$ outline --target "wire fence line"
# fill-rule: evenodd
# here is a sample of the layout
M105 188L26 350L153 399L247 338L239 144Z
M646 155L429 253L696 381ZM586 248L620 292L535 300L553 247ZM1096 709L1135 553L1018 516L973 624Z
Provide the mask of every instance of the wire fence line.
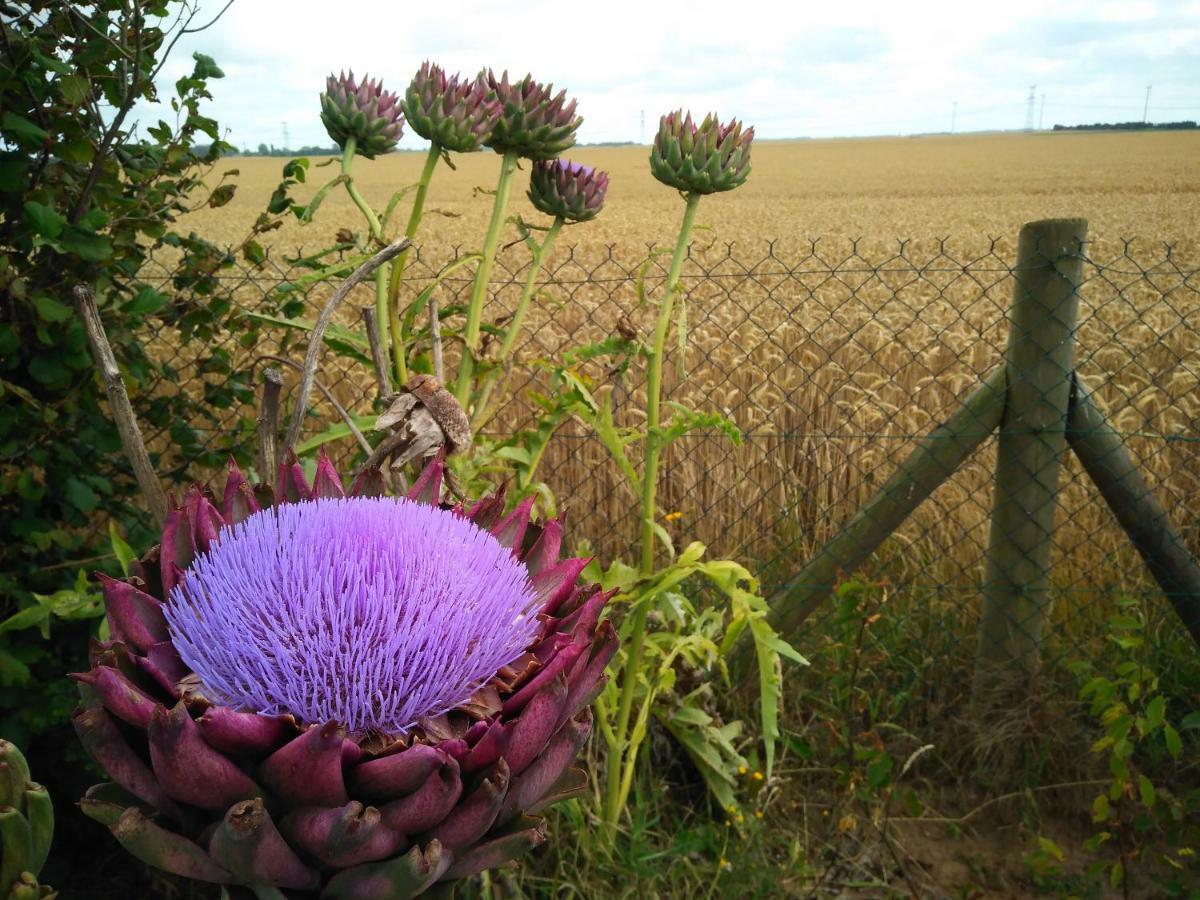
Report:
M822 239L786 245L772 241L753 251L731 244L692 245L683 272L687 341L668 361L664 397L733 419L745 439L737 447L718 431L689 434L666 451L660 503L675 541L702 540L714 554L742 560L759 575L768 594L789 582L818 549L839 534L910 454L1004 358L1010 333L1014 278L1022 278L1010 241L988 239L971 248L943 239L898 242ZM1200 360L1200 257L1193 243L1152 246L1125 240L1083 247L1074 365L1192 555L1200 550ZM630 330L647 339L653 326L653 300L667 276L665 260L654 251L580 245L557 252L540 277L541 293L527 320L507 397L488 429L498 435L531 425L538 415L530 396L549 388L544 360L559 359L569 348ZM921 611L926 622L975 622L989 541L998 439L989 436L874 553L864 568ZM1158 604L1159 590L1073 454L1063 453L1053 522L1049 628L1069 646L1092 638L1119 595L1141 595ZM539 469L572 525L602 558L631 557L640 513L597 437L571 421L553 439ZM247 377L257 354L270 351L300 357L303 333L268 329L249 346L237 324L211 335L206 351L221 356L220 366L180 351L170 327L151 337L151 351L177 369L177 382L152 388L197 393L213 382ZM212 278L236 310L313 315L330 289L327 285L279 291L281 285L298 285L308 270L274 257L257 266L230 257ZM224 445L250 439L255 408L248 394L245 405L214 421L195 423L212 455L177 461L196 477L207 478ZM367 413L374 388L369 368L326 349L320 378L345 407ZM485 319L495 322L513 311L529 264L518 245L498 257ZM413 297L465 248L417 248L406 270ZM644 376L635 366L614 387L617 424L635 425ZM442 308L452 311L470 292L471 270L467 267L436 289ZM153 277L170 292L172 263L161 259ZM580 369L598 383L612 377L597 363ZM357 310L348 310L340 324L358 329ZM168 455L169 433L151 436ZM1008 421L999 431L1021 433L1021 424ZM363 288L360 307L372 302Z

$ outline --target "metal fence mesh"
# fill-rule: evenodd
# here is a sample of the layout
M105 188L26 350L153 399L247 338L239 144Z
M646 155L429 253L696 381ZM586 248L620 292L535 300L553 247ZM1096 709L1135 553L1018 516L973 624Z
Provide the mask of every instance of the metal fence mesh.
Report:
M659 502L676 543L697 539L713 554L748 563L769 593L786 583L820 546L838 533L929 431L948 418L1004 355L1013 293L1013 244L990 240L973 247L944 240L873 243L822 239L799 246L693 245L684 267L688 348L671 350L663 396L697 409L724 412L746 438L738 447L718 432L687 435L665 452ZM1200 341L1195 337L1200 296L1197 263L1169 246L1119 242L1085 247L1075 362L1193 555L1200 548ZM668 262L654 251L578 246L557 252L541 276L542 290L526 324L509 393L488 430L503 434L532 423L530 392L548 389L539 361L631 326L648 341ZM921 609L931 635L946 621L974 625L988 541L996 452L993 436L892 534L866 567ZM1094 635L1118 595L1158 596L1138 556L1072 455L1066 453L1059 481L1048 630L1074 645ZM586 537L601 558L633 557L639 518L637 503L594 434L572 421L551 442L540 468L577 537ZM170 328L152 337L151 352L172 362L178 381L153 388L200 393L203 385L244 377L256 354L274 351L300 359L304 335L270 330L271 343L244 347L237 327L213 335L204 359L189 357ZM303 273L275 259L257 267L230 260L218 275L220 291L246 312L275 307L274 291ZM228 440L252 440L253 403L214 421L191 423L213 455L179 461L194 477L206 478ZM374 387L369 369L326 350L320 378L349 409L367 413ZM517 245L500 253L485 319L493 321L514 309L529 258ZM645 371L634 366L615 388L618 424L637 425ZM461 250L415 253L405 274L415 293ZM443 307L464 302L470 291L470 266L437 289ZM373 299L365 286L346 306L342 324L358 328L357 309ZM313 316L330 288L321 285L303 295L305 315ZM166 453L170 434L158 433L150 441ZM163 260L157 277L170 286L171 264ZM458 359L453 344L447 347L448 372ZM650 303L638 301L639 271Z

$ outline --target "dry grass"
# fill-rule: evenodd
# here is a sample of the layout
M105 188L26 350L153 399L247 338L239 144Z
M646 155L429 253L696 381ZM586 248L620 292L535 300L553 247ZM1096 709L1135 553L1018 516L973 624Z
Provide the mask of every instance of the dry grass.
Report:
M743 190L704 201L701 233L688 270L690 337L686 380L668 377L669 397L696 407L726 411L748 435L740 450L711 435L684 439L668 455L661 504L685 514L674 527L679 541L698 537L719 552L759 561L770 579L787 575L849 518L927 430L944 418L1002 353L1016 233L1024 221L1055 216L1086 216L1094 240L1081 311L1078 359L1188 540L1200 550L1200 520L1191 499L1200 489L1200 342L1194 337L1200 285L1178 273L1200 266L1194 224L1200 215L1200 134L1015 135L779 143L755 146L755 173ZM544 304L531 315L526 361L610 333L623 312L648 333L653 315L637 308L630 274L645 257L647 244L670 242L682 207L676 195L650 179L643 148L581 148L573 157L613 173L608 209L597 221L567 233L548 288L563 304ZM989 445L910 519L886 545L877 562L890 579L940 587L928 602L950 613L972 601L986 539L993 448ZM1072 460L1067 461L1057 541L1058 608L1067 631L1089 632L1101 594L1145 585L1139 562ZM606 554L627 553L636 528L633 504L597 442L569 426L545 459L544 474L563 499L575 534L589 536ZM429 199L437 214L426 219L421 257L434 264L479 241L490 205L472 189L492 186L497 166L493 154L461 158L457 172L439 171ZM228 207L194 214L188 225L211 239L236 241L264 204L283 161L250 159L231 162L241 171L239 196ZM291 225L272 236L274 252L322 245L337 228L362 226L350 202L335 192L309 227ZM398 154L355 168L360 188L378 205L417 176L420 154ZM358 372L338 388L342 401L363 410L368 381ZM529 256L519 244L503 251L500 266L517 273ZM499 422L514 428L529 411L517 395ZM488 315L512 307L519 287L499 288ZM310 191L335 172L332 167L312 171ZM536 216L521 196L515 212ZM1138 238L1127 254L1121 238ZM1174 245L1170 263L1161 242Z

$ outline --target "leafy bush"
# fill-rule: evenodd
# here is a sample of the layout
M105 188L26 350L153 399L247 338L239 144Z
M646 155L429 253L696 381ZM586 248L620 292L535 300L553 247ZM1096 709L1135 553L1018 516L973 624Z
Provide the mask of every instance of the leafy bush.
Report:
M135 104L160 101L155 82L177 38L194 28L195 4L173 0L133 3L109 1L86 5L39 2L1 4L0 110L0 303L0 589L6 618L22 611L33 617L86 566L111 568L107 539L94 523L113 517L134 533L144 527L143 513L128 501L137 494L104 405L82 325L73 308L72 292L77 283L92 287L140 419L154 432L166 432L185 460L203 455L195 424L243 395L239 381L207 391L204 397L150 395L144 388L174 370L147 353L146 334L164 328L178 329L181 341L209 334L222 305L204 302L218 294L214 273L226 256L209 243L175 230L179 216L197 205L221 206L234 196L233 183L205 186L207 167L231 147L222 141L217 123L200 111L211 81L223 75L211 58L196 53L193 72L174 83L168 119L141 128L130 115ZM20 738L66 712L70 691L58 697L64 662L56 649L11 626L0 637L0 684L5 733ZM165 244L184 251L174 284L188 299L173 298L140 276L151 253ZM219 351L205 351L197 359L201 366L221 368ZM16 687L56 696L49 707ZM157 453L159 471L169 476L182 474ZM34 687L42 663L50 686ZM14 722L15 702L25 706Z

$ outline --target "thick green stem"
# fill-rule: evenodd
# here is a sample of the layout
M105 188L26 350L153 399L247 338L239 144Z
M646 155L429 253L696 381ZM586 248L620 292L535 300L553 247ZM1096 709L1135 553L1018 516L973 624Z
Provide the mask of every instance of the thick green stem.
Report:
M393 262L387 289L392 340L392 352L399 385L407 382L405 345L407 336L401 323L399 297L401 283L411 248L411 244ZM441 147L436 143L431 143L420 178L404 235L411 240L415 237L422 219L424 206L433 174L442 153Z
M351 177L351 169L356 147L356 140L352 137L347 139L342 158L341 169L343 175L347 178L346 185L347 191L352 200L365 217L368 223L371 237L379 241L383 240L382 228L379 218L359 192Z
M474 372L475 356L478 349L482 310L487 295L491 273L505 221L506 208L511 190L512 176L517 167L518 156L513 150L504 153L491 216L485 238L482 255L473 288L463 338L463 348L455 394L460 404L466 409L469 405L472 379Z
M480 392L475 407L474 428L486 420L487 407L490 396L501 375L500 367L509 358L521 330L535 291L537 279L547 255L564 224L564 219L558 216L548 230L541 244L535 249L523 290L512 319L506 331L499 350L496 369L488 375Z
M655 329L647 382L647 426L642 484L641 575L650 576L654 571L657 474L661 447L659 433L663 366L674 298L701 194L689 193ZM605 798L603 816L610 845L615 840L617 823L627 792L622 789L621 769L623 756L636 754L636 748L626 746L636 686L641 669L645 630L651 599L645 596L634 610L626 661L623 671L615 732L616 752L609 754L606 769Z
M347 192L368 223L370 235L376 241L383 242L382 226L378 217L355 186L351 176L351 170L356 148L356 140L351 136L346 142L341 163L341 173L347 178L346 185ZM381 267L375 272L376 292L376 323L379 346L383 348L388 346L388 312L387 275L385 269ZM401 385L407 378L402 378Z

